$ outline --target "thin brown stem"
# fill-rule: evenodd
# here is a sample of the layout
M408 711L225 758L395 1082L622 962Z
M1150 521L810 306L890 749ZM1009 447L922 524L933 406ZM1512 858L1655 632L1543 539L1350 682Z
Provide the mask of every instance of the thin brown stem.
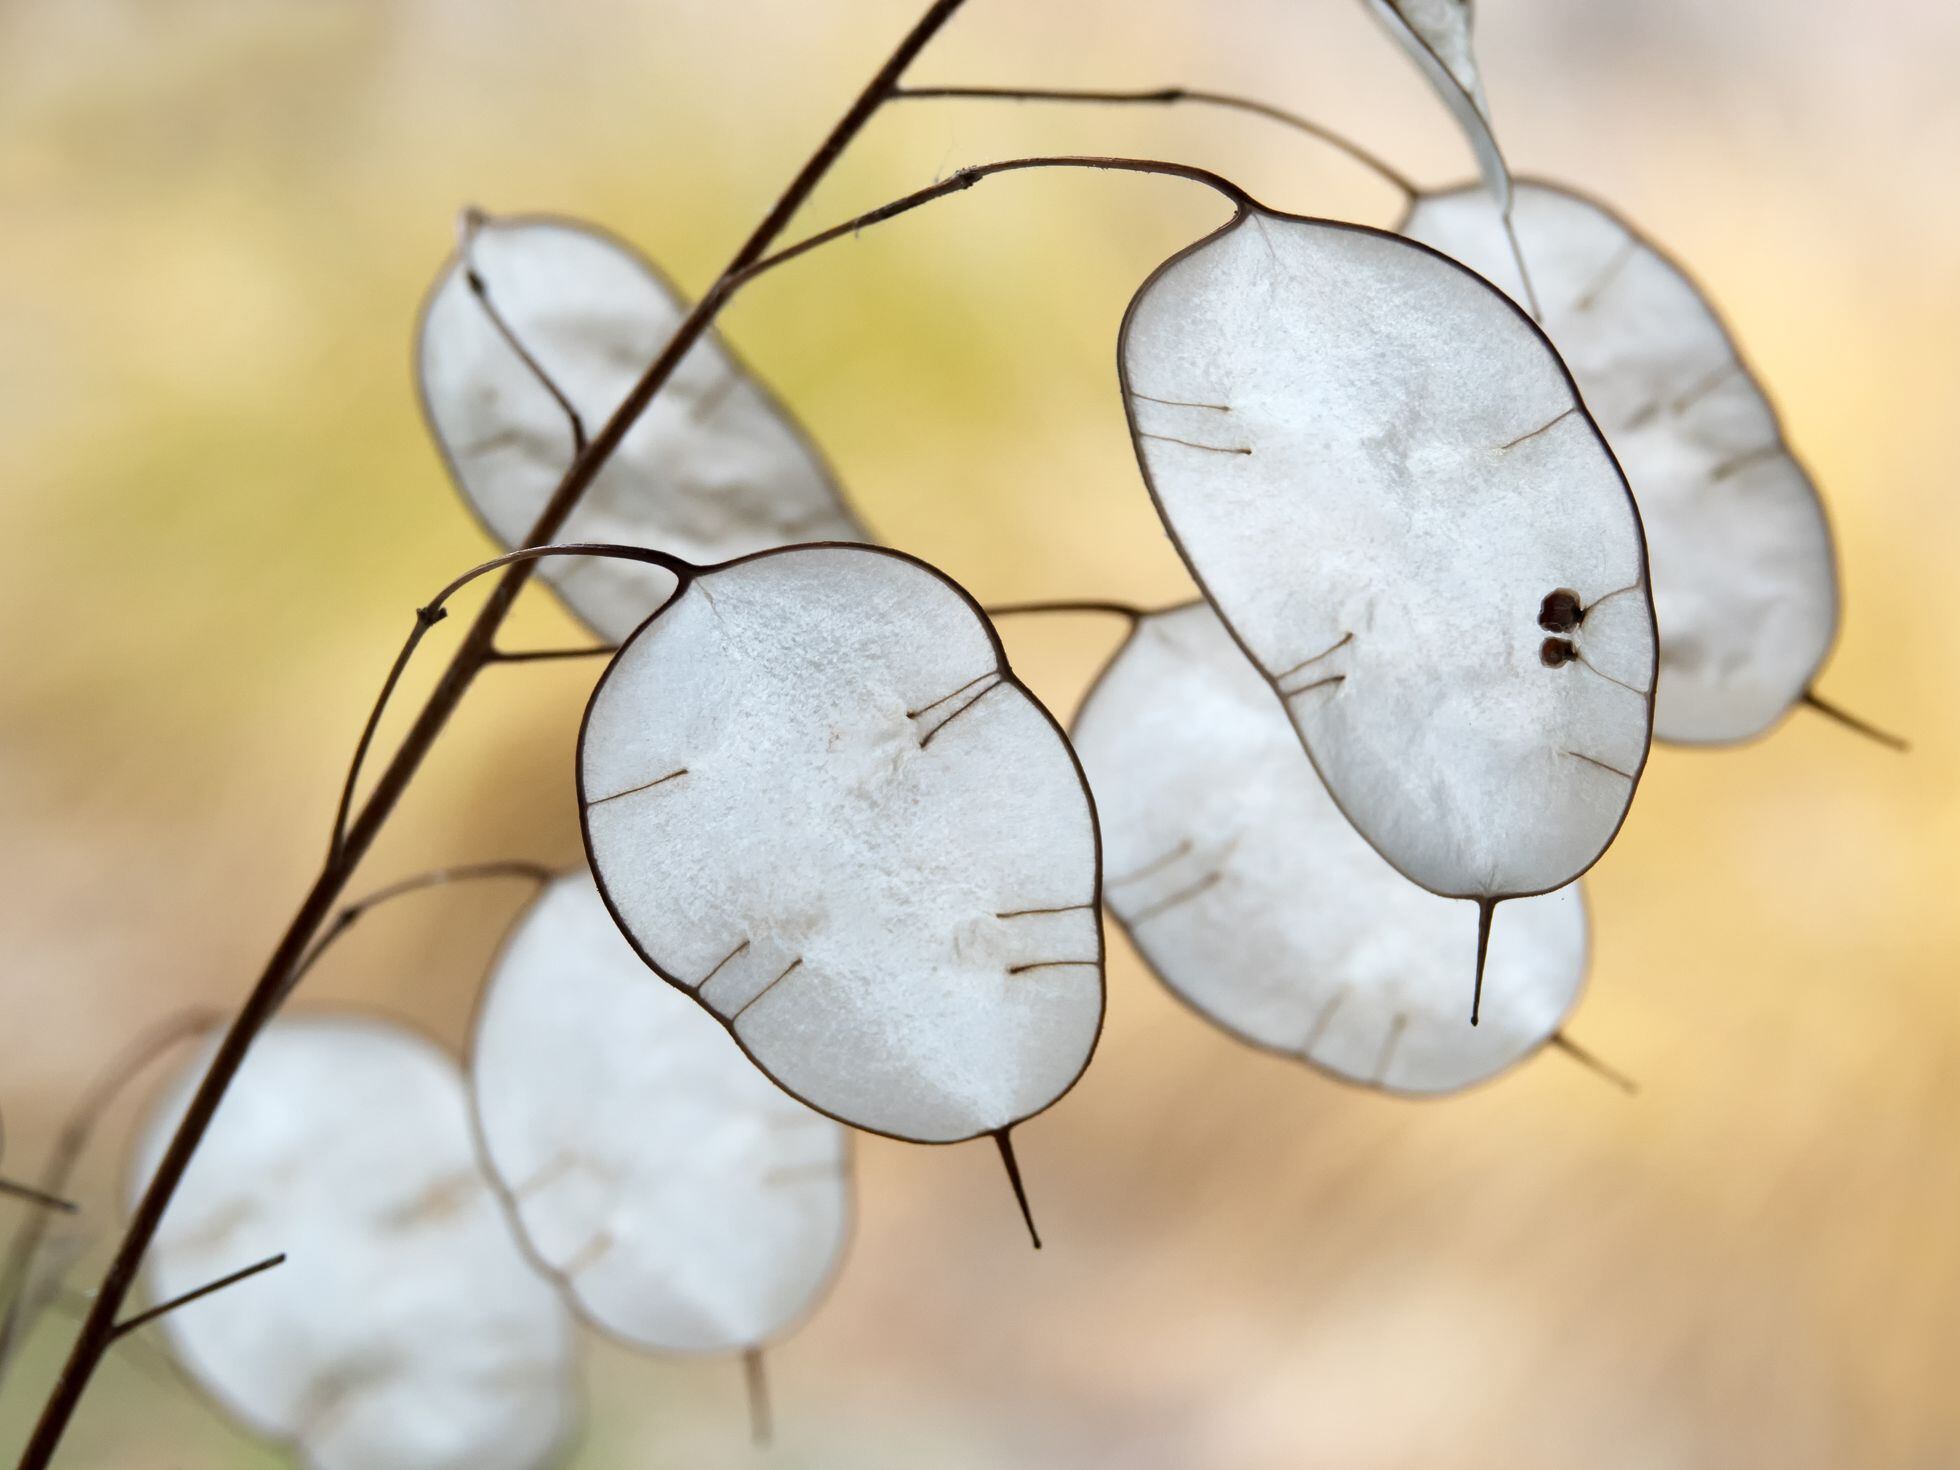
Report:
M110 1333L112 1341L135 1331L165 1315L284 1263L288 1256L281 1252L144 1311L116 1324Z
M0 1195L24 1201L42 1210L50 1210L56 1213L75 1213L78 1207L71 1201L8 1178L0 1177Z
M588 441L583 419L571 401L527 346L497 306L483 277L476 267L474 257L475 237L487 219L482 211L470 207L459 217L459 257L466 285L494 329L531 375L553 400L568 421L574 458L586 449Z
M282 1000L292 993L330 947L373 908L408 894L458 882L505 879L518 879L541 887L557 876L551 867L526 860L500 860L431 870L399 880L342 907L286 980Z
M1004 1128L993 1133L1002 1162L1034 1248L1040 1251L1042 1242L1036 1227L1009 1130Z
M1561 1030L1550 1036L1550 1044L1630 1096L1637 1095L1639 1087L1631 1077L1606 1063L1593 1052L1577 1043Z
M901 100L951 99L1110 105L1164 105L1194 104L1235 111L1273 121L1317 139L1366 168L1413 200L1420 190L1408 177L1377 155L1338 132L1293 112L1244 96L1183 87L1128 90L1022 88L946 86L901 88L894 96Z
M196 1008L172 1014L140 1034L102 1067L71 1108L38 1179L38 1189L51 1196L62 1196L102 1117L126 1086L177 1045L218 1023L222 1013L208 1008ZM33 1316L28 1289L30 1276L40 1255L53 1217L37 1210L26 1218L11 1239L0 1274L0 1303L4 1303L4 1317L0 1317L0 1374L4 1372Z
M1006 173L1055 168L1073 168L1175 177L1204 185L1221 194L1242 212L1263 209L1241 186L1210 170L1170 161L1106 156L1065 155L1018 158L965 167L943 180L840 223L753 262L730 279L726 287L732 291L760 275L821 246L896 217L931 202L965 190L987 178Z
M1478 905L1478 926L1475 977L1470 1024L1475 1028L1479 1023L1488 947L1496 900L1488 898L1474 900Z
M181 1393L186 1385L169 1356L154 1344L139 1336L118 1337L116 1346L122 1360L167 1393ZM88 1310L89 1298L69 1289L55 1293L49 1303L51 1309L69 1318L79 1320Z
M991 619L1021 615L1098 615L1105 614L1124 618L1133 625L1149 614L1147 610L1133 604L1111 600L1059 600L987 605L984 610Z
M116 1319L170 1201L257 1033L277 1010L288 975L304 954L477 676L490 660L498 632L534 569L532 562L516 562L498 582L359 812L335 827L345 835L332 849L219 1046L170 1143L136 1206L17 1469L47 1470L102 1356L115 1339ZM907 67L960 9L965 0L933 0L726 265L719 279L679 323L671 339L561 481L525 538L529 546L543 546L555 536L586 490L692 347L705 335L728 296L727 281L763 257L855 137L896 90Z
M759 1347L752 1347L743 1352L743 1365L749 1408L752 1443L758 1448L769 1446L773 1435L773 1423L763 1353Z
M618 651L617 645L596 645L585 647L507 651L500 649L493 650L489 661L497 664L557 661L612 655Z
M1910 744L1905 738L1883 730L1820 696L1814 690L1806 689L1800 698L1803 704L1849 729L1893 750L1903 753L1910 751Z
M364 762L389 702L417 648L430 629L448 616L446 601L471 582L495 570L525 568L539 559L552 556L577 555L629 560L661 566L685 582L698 569L666 553L650 548L594 543L572 543L558 546L532 545L498 556L455 577L426 605L416 610L414 624L388 673L365 722L343 783L330 848L330 861L343 853L347 838L347 828ZM493 643L477 660L478 667L499 657Z
M446 611L438 608L417 609L414 627L387 674L358 738L340 794L330 838L328 866L332 867L345 856L348 830L360 773L390 699L417 647L430 628L447 616Z

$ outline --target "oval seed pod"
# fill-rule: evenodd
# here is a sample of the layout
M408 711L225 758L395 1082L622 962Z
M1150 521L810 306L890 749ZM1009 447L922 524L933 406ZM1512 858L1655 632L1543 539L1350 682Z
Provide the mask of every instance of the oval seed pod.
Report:
M526 1470L551 1463L571 1421L572 1322L549 1283L525 1260L477 1158L462 1074L446 1053L401 1026L368 1017L318 1016L274 1021L255 1042L162 1223L145 1265L154 1298L167 1300L281 1251L285 1263L163 1316L170 1349L192 1378L249 1430L294 1446L317 1470ZM204 1069L202 1055L177 1078L139 1132L129 1194L134 1201L158 1164Z
M1422 71L1462 129L1474 153L1486 188L1500 213L1510 208L1512 184L1509 171L1495 137L1473 45L1473 8L1471 0L1368 0L1370 10Z
M643 959L718 1017L757 1064L796 1098L846 1123L914 1142L949 1142L1003 1131L1058 1099L1086 1067L1100 1028L1103 998L1099 855L1092 803L1074 755L1053 719L1017 680L979 605L940 572L897 552L835 544L764 553L699 572L620 649L592 696L581 735L578 778L586 849L602 895Z
M587 872L557 878L518 921L491 972L479 1007L471 1062L472 1096L487 1163L526 1244L589 1321L634 1346L669 1352L708 1353L758 1349L800 1321L831 1283L850 1228L850 1153L847 1129L791 1099L757 1070L709 1015L651 975L612 921Z
M1661 633L1656 738L1695 743L1737 742L1763 733L1804 696L1834 641L1839 616L1836 571L1829 527L1814 487L1783 438L1777 416L1708 302L1678 266L1605 207L1556 185L1520 180L1511 219L1551 336L1612 443L1639 502L1653 560L1653 597ZM1499 219L1479 190L1462 188L1419 198L1401 227L1404 233L1454 257L1518 297L1522 287Z
M1492 937L1481 1025L1463 1025L1464 933L1458 905L1420 889L1389 866L1353 829L1328 797L1280 707L1210 607L1199 602L1144 616L1095 682L1073 724L1072 736L1096 793L1107 864L1105 902L1151 967L1176 996L1229 1033L1260 1047L1311 1063L1345 1080L1401 1093L1444 1094L1487 1079L1534 1052L1557 1032L1583 987L1588 932L1579 885L1515 902Z
M1282 702L1333 799L1360 833L1400 871L1434 893L1491 904L1560 887L1591 867L1621 826L1649 749L1655 637L1639 515L1617 466L1550 343L1522 312L1480 277L1429 249L1369 229L1249 210L1160 267L1135 297L1118 348L1133 439L1156 504L1195 579ZM1586 610L1583 624L1560 622L1548 610L1572 602Z
M671 285L639 254L590 226L548 218L485 219L466 232L466 255L447 262L424 307L418 335L418 382L425 416L461 493L494 538L508 548L520 545L574 458L573 431L554 386L593 433L606 421L671 336L687 307ZM863 535L817 451L779 403L711 332L690 352L605 465L558 533L557 540L656 546L695 561L716 561L799 540L857 540ZM672 592L673 579L657 567L616 560L550 560L540 568L575 614L610 643L620 641ZM489 299L490 310L471 287L472 269Z

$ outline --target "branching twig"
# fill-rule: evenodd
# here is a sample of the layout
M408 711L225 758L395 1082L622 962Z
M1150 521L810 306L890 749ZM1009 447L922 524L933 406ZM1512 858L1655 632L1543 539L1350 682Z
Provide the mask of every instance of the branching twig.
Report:
M574 458L585 451L588 441L583 419L568 397L525 344L498 308L483 277L476 267L474 257L474 238L487 219L481 210L471 208L463 211L458 221L459 259L466 285L495 330L537 382L541 385L566 417L572 437Z
M287 1260L286 1254L281 1252L157 1305L115 1324L111 1330L111 1341L118 1339L180 1308L282 1264Z
M335 826L342 833L221 1042L150 1182L138 1202L19 1464L19 1470L47 1470L104 1351L115 1339L116 1319L170 1201L257 1033L276 1010L291 970L301 959L474 680L490 660L498 632L533 570L529 562L512 563L488 599L359 813ZM897 88L908 66L960 9L965 0L933 0L723 269L721 283L762 258L848 146ZM530 530L527 545L544 545L554 537L593 480L690 350L708 331L726 296L719 281L678 324L671 339L562 479Z
M105 1065L78 1098L55 1141L39 1180L39 1189L50 1195L62 1194L103 1115L125 1087L173 1047L218 1023L222 1014L207 1008L195 1008L171 1015L140 1034ZM28 1298L29 1279L47 1236L52 1217L38 1210L16 1230L0 1270L0 1303L4 1303L4 1317L0 1317L0 1375L4 1372L34 1313Z
M254 1039L287 995L295 969L307 963L340 895L477 675L498 658L496 635L541 557L573 554L619 557L660 564L685 581L699 570L676 558L642 547L548 544L625 436L738 289L757 275L821 245L1002 173L1061 166L1179 177L1215 189L1242 211L1259 207L1243 189L1211 171L1166 161L1091 157L1024 158L978 166L770 255L771 247L852 138L895 92L905 68L960 7L964 0L936 0L849 109L706 293L683 318L667 344L565 474L520 548L460 575L422 609L366 721L344 783L327 860L214 1055L126 1229L18 1469L46 1470L101 1356L118 1335L117 1315L171 1199ZM497 569L502 575L366 801L354 810L360 772L392 693L424 635L444 616L447 599L471 581Z
M329 855L336 860L344 854L348 821L365 758L393 693L419 645L430 629L448 616L446 601L470 582L492 571L507 568L528 570L531 563L545 556L582 555L639 561L663 567L684 581L697 570L676 558L654 549L584 542L560 546L532 545L489 560L452 579L427 605L417 609L414 623L386 678L363 727L343 783ZM478 667L501 658L493 643L477 660Z
M1813 689L1806 689L1800 697L1801 703L1848 728L1902 754L1910 750L1910 744L1905 738L1886 731L1855 715L1818 695Z
M4 1177L0 1177L0 1195L22 1200L42 1210L71 1214L76 1212L77 1207L72 1201Z
M1302 116L1258 100L1237 95L1183 87L1130 90L1068 89L947 86L900 89L894 96L899 100L952 99L1123 105L1161 105L1196 104L1241 112L1273 121L1313 137L1349 157L1410 198L1416 198L1420 190L1406 175L1346 136Z
M372 909L401 896L454 882L512 878L543 886L556 875L551 867L526 860L502 860L431 870L391 883L343 907L291 973L281 998L287 998L335 941Z
M521 663L565 660L612 655L618 651L617 645L595 645L587 647L509 651L499 649L493 650L489 661L495 663Z
M1110 600L1058 600L986 605L984 610L991 619L1021 615L1042 615L1105 614L1124 618L1134 625L1150 614L1148 610L1130 603Z
M821 246L896 217L938 199L969 189L983 180L1001 174L1040 169L1065 168L1158 175L1183 179L1214 189L1241 211L1264 208L1242 187L1211 170L1169 161L1109 156L1060 155L1019 158L965 167L940 181L819 232L760 259L731 276L722 288L729 294L760 275Z
M636 561L661 566L684 582L699 570L675 557L653 549L620 545L576 543L558 546L533 545L501 555L464 572L447 584L428 604L417 609L413 626L396 658L369 713L344 780L329 860L343 857L346 845L346 822L353 803L363 763L395 688L428 630L447 616L446 600L476 579L498 569L528 570L532 563L549 556L580 555ZM493 643L475 660L478 668L502 658Z

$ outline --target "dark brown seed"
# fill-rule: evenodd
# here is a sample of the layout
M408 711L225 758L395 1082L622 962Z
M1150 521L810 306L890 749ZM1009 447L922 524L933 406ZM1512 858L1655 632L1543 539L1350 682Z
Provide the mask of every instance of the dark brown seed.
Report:
M1569 589L1560 588L1543 598L1538 616L1538 625L1550 633L1568 633L1584 620L1584 608L1578 595Z

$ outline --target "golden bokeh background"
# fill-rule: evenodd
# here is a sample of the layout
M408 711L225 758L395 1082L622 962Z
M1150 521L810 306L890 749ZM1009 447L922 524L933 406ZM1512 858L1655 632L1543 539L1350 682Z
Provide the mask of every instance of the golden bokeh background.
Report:
M1556 1054L1460 1099L1421 1104L1370 1095L1227 1041L1166 997L1115 936L1108 1029L1084 1084L1016 1135L1049 1248L1030 1253L991 1149L863 1144L859 1237L831 1304L774 1358L781 1467L894 1467L1930 1467L1960 1463L1960 939L1959 665L1939 628L1960 531L1950 443L1960 381L1960 209L1945 179L1960 155L1960 13L1937 0L1483 0L1480 49L1513 163L1607 197L1690 264L1729 316L1823 488L1839 537L1848 617L1822 691L1915 739L1903 758L1805 713L1747 749L1656 752L1624 835L1590 879L1597 961L1573 1034L1642 1082L1632 1101ZM489 548L454 499L419 423L408 372L411 319L464 203L592 216L700 288L918 9L920 0L394 0L0 0L0 1088L11 1173L30 1173L86 1073L156 1016L240 997L319 861L346 752L413 607ZM1008 177L824 251L754 287L725 319L731 339L804 416L872 526L983 596L1179 597L1187 584L1139 486L1112 370L1120 310L1150 267L1221 217L1215 198L1172 180L1061 174ZM1440 185L1469 171L1451 123L1355 0L971 0L914 81L1236 89L1313 114ZM972 162L1024 152L1117 151L1205 163L1283 208L1389 222L1395 195L1310 139L1219 115L927 102L881 116L804 218L822 225ZM356 887L452 860L577 854L570 749L592 666L492 670L471 696ZM376 1005L455 1042L516 893L480 889L407 900L358 929L308 984L309 1003ZM731 1363L647 1361L591 1343L579 1468L749 1465L739 1372ZM90 1393L61 1464L134 1470L283 1464L124 1352ZM1117 629L1022 620L1008 632L1017 664L1054 707L1070 709ZM17 1447L73 1326L56 1314L0 1394L0 1456ZM114 1228L129 1101L83 1174L88 1283ZM516 621L521 638L564 642L571 623L539 592Z

